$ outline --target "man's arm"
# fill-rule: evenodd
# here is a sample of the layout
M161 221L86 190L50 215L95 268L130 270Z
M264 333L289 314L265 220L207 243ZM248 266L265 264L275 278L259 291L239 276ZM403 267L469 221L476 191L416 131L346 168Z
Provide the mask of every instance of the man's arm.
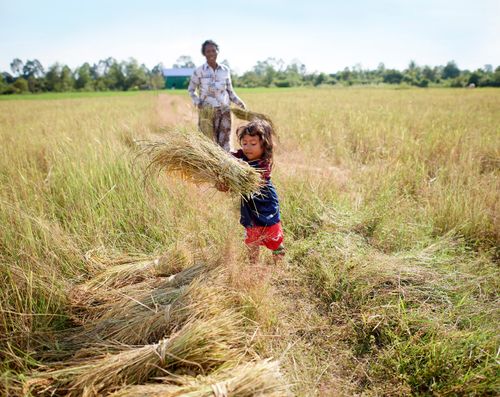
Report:
M197 70L195 70L192 75L188 86L188 91L194 105L198 107L201 103L201 101L199 97L196 92L196 90L199 86L200 82L200 78L197 74Z
M232 84L231 77L229 69L228 70L228 75L226 83L227 89L230 101L234 103L238 106L246 110L246 106L244 102L238 97L234 91Z

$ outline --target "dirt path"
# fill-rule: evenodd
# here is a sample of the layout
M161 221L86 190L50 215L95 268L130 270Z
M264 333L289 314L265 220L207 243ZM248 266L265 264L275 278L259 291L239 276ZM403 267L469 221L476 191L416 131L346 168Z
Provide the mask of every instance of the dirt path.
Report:
M344 395L353 391L353 387L348 380L341 367L332 357L347 349L341 344L335 334L336 330L326 314L327 309L310 286L305 275L286 262L274 270L266 286L257 286L258 290L253 292L262 300L262 323L260 327L263 344L263 354L277 358L281 357L283 367L289 381L294 384L294 392L299 396L322 395ZM288 177L300 174L300 177L327 177L341 189L347 184L350 177L349 171L332 165L325 160L315 159L305 162L303 154L298 150L285 153L277 153L276 160L277 172ZM197 114L187 98L171 95L160 94L158 98L157 111L161 124L170 126L191 124L196 126ZM246 122L233 118L232 147L236 147L234 139L236 128ZM274 323L269 329L265 323L269 321Z
M191 124L195 124L197 119L196 112L189 99L185 97L176 95L159 94L156 107L160 125L165 126L170 126Z

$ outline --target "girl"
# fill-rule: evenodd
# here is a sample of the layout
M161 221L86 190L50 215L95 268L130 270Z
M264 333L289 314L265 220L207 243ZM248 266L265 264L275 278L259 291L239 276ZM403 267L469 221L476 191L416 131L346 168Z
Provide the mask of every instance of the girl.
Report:
M240 222L245 228L246 233L245 242L249 250L250 261L257 264L259 256L259 249L261 245L266 247L272 251L275 263L283 257L285 252L283 241L283 231L281 226L279 204L278 197L274 186L271 181L271 171L273 163L273 137L274 133L270 124L262 120L257 120L237 129L237 136L242 149L232 154L260 171L265 182L259 193L248 196L242 198L240 207L241 213ZM221 186L216 187L222 191L228 190Z

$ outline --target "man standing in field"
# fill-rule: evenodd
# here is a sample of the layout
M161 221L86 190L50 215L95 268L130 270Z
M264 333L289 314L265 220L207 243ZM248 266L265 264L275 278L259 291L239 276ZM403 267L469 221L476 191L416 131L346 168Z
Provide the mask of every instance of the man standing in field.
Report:
M230 102L234 103L245 110L246 107L242 100L237 96L233 90L229 68L216 62L219 49L218 45L212 40L206 40L202 45L201 51L206 58L206 63L196 69L192 74L188 88L189 93L195 106L199 109L199 127L202 132L215 140L225 151L230 151L231 116L230 107Z

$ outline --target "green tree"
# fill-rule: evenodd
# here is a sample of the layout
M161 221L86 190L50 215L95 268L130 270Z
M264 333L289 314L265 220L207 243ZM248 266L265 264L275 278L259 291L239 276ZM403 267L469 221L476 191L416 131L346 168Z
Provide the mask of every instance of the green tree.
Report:
M13 72L14 76L19 76L22 74L24 65L22 61L18 58L15 58L10 64L11 71Z
M193 68L196 66L195 65L191 57L190 56L182 55L177 59L175 65L174 63L173 68Z
M495 70L492 76L491 81L491 86L498 87L500 87L500 66L498 66Z
M435 68L430 68L432 67L425 65L422 71L422 76L426 79L432 82L436 81L437 77L437 69Z
M138 61L132 57L127 64L125 62L125 89L127 90L132 88L135 89L143 88L147 85L148 77L147 77L149 72L144 64L139 65Z
M460 74L460 70L454 61L449 61L443 69L442 74L443 79L452 79L457 78Z
M160 62L151 69L151 73L154 74L158 74L163 75L163 71L164 67L163 63Z
M116 90L126 90L126 77L124 71L124 63L122 62L118 63L114 58L113 61L107 69L107 72L104 77L105 79L107 89Z
M393 69L390 69L386 70L383 76L383 81L384 83L393 84L400 84L402 81L404 76L403 75L400 71Z
M149 84L151 88L156 90L161 89L165 87L165 80L163 76L163 71L164 67L162 63L158 63L160 64L155 65L151 71L150 74L149 78L150 82Z
M21 77L17 79L16 80L12 85L16 93L24 93L29 91L29 87L28 82L27 80Z
M483 71L488 74L492 74L493 72L493 65L489 64L485 64L483 68Z
M34 60L28 60L24 65L22 71L23 77L26 79L30 77L40 78L44 76L44 69L41 63L36 59Z
M8 85L4 78L3 74L0 74L0 94L2 94L7 91L8 87Z
M75 70L75 88L78 90L87 91L91 91L93 88L93 82L92 69L89 63L85 63Z
M54 63L56 64L51 65L47 71L45 75L45 86L48 91L55 92L59 92L60 90L61 82L60 84L60 79L61 65L58 63Z
M70 68L66 65L64 65L61 70L60 77L60 91L63 92L72 91L74 86L74 79L73 74Z
M276 68L278 65L278 61L274 58L268 58L263 61L259 61L254 66L252 70L257 78L259 86L264 86L268 87L272 84L274 79L281 80L283 76L278 76L278 71Z

